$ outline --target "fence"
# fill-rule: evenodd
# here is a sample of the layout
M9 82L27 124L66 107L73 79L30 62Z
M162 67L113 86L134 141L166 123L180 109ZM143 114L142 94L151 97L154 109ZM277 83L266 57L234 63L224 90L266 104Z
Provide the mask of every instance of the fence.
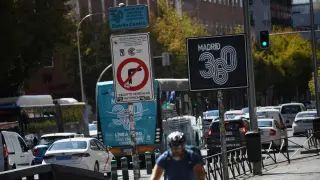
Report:
M320 140L317 136L320 132L315 132L312 130L307 130L306 134L306 140L301 144L297 143L293 140L293 136L288 137L266 142L261 142L265 145L262 148L262 166L265 167L273 164L286 162L290 163L293 159L300 159L298 158L294 158L299 151L301 154L308 153L315 153L319 154ZM239 176L252 173L252 166L248 159L246 146L241 147L227 151L228 167L229 178L235 178ZM214 155L204 158L206 165L206 179L211 180L223 180L222 161L221 153L219 153ZM299 148L292 152L289 149L289 143L294 145ZM275 146L275 141L281 141L280 146Z
M59 165L49 164L45 165L38 165L25 168L18 169L2 172L0 172L0 179L3 180L15 180L22 179L26 178L28 180L32 180L36 179L41 180L60 180L69 179L86 180L90 179L91 180L104 180L108 179L104 174L84 169L77 168Z

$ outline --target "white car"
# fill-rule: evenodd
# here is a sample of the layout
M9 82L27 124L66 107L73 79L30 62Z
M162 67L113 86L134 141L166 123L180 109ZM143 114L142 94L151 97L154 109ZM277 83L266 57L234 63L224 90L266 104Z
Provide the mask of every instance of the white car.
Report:
M287 127L291 127L295 118L296 114L302 111L304 111L306 110L305 106L301 103L290 103L286 104L282 104L280 107L280 112L284 122Z
M280 125L277 120L273 119L258 119L258 127L260 132L261 138L261 143L263 146L267 146L270 145L271 141L274 147L280 148L282 143L282 142L286 142L282 139L287 137L287 131L284 129L280 127ZM283 149L285 149L287 148L287 144L283 144Z
M106 149L106 148L101 142L94 138L71 138L69 139L59 140L53 143L46 152L43 160L42 164L57 164L69 166L91 170L93 171L106 173L111 172L111 162L114 156L111 152Z
M18 133L9 131L0 131L0 172L6 170L14 169L29 166L32 164L33 156L31 151L27 146L24 140Z
M229 120L238 119L245 116L245 115L242 110L229 110L231 111L226 111L224 115L225 120Z
M313 121L317 119L317 111L305 111L297 114L293 123L292 127L293 131L293 135L304 134L306 133L306 130L311 129L313 129Z
M261 108L257 110L256 114L258 119L266 119L270 118L271 119L275 119L283 129L285 128L285 124L279 110L275 109Z
M92 137L97 138L97 124L90 124L88 125L89 131L89 136Z

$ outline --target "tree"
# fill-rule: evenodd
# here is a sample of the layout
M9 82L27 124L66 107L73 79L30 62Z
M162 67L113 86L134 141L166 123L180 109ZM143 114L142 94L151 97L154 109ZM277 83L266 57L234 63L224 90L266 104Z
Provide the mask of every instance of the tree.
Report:
M66 17L70 9L65 4L68 0L54 0L56 1L46 0L25 1L23 0L1 0L0 5L1 9L0 14L1 25L0 32L2 34L0 44L0 65L1 69L0 73L0 83L1 85L0 96L9 96L18 95L23 86L24 82L29 76L32 71L36 70L43 65L48 58L51 58L58 43L66 43L70 38L69 31L72 27L72 22Z
M155 20L151 27L151 31L154 35L152 36L156 37L156 41L162 46L161 50L169 52L171 55L171 73L172 71L171 77L187 77L187 71L186 44L186 38L190 37L203 36L208 34L205 28L196 21L186 14L179 15L174 8L169 5L166 0L159 0L158 2L159 4L160 14Z
M256 86L258 91L265 93L270 86L276 91L277 98L284 97L286 102L294 99L293 98L298 95L305 93L308 88L308 82L311 77L312 68L311 57L311 52L310 43L306 40L302 38L300 34L286 34L282 35L278 35L270 36L270 49L260 51L257 45L254 47L253 56L255 64L256 82ZM284 32L293 31L290 29L283 29L275 28L274 32Z

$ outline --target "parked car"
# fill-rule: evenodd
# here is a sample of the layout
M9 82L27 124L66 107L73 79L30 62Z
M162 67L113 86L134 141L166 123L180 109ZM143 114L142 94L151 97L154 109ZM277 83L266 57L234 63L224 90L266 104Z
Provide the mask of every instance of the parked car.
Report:
M0 153L0 165L0 171L2 171L19 168L27 166L29 166L32 164L33 156L31 151L26 144L24 140L19 134L15 132L5 131L1 131L0 134Z
M72 138L60 140L57 141L52 144L45 154L42 164L57 164L69 166L86 169L98 172L108 173L111 172L111 162L114 156L101 142L94 138L87 138L81 137L83 138Z
M302 111L304 111L306 110L305 106L301 103L290 103L286 104L282 104L280 108L280 112L283 119L285 123L286 127L292 127L292 124L295 118L296 114Z
M225 120L226 138L226 143L227 149L232 149L240 147L245 145L245 135L246 133L249 129L249 123L246 119L242 118L237 118L239 119ZM220 152L221 150L220 132L220 128L219 121L213 121L209 127L208 136L206 139L208 152L208 155L212 155Z
M258 126L261 137L261 145L268 148L271 142L272 143L272 147L280 148L283 141L284 143L282 149L283 150L287 148L287 142L284 138L288 137L287 136L287 130L280 126L280 125L277 120L270 118L266 118L268 119L258 119Z
M34 156L33 164L41 164L43 159L43 157L45 154L45 153L51 144L58 140L69 138L78 137L84 136L82 134L72 133L52 133L50 134L46 134L41 136L39 142L39 144L34 147L32 151Z
M293 131L293 135L304 134L306 133L306 130L311 129L313 129L313 121L317 119L317 111L305 111L297 114L293 123L292 127Z

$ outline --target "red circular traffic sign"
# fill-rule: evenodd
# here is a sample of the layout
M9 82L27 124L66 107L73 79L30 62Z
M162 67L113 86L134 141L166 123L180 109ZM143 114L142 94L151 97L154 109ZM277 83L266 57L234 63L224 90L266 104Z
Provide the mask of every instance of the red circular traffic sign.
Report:
M117 79L120 85L125 89L129 91L137 91L143 88L146 84L149 78L149 71L146 65L142 60L135 58L128 58L119 64L116 74L117 74ZM131 81L132 81L132 77L139 71L140 71L140 68L143 68L141 69L144 73L144 76L142 80L138 85L134 86L130 86L128 82ZM129 64L130 63L136 63L137 65L137 67L131 68L134 70L130 73L128 73L128 76L126 80L123 80L121 75L122 73L122 71L125 65Z

